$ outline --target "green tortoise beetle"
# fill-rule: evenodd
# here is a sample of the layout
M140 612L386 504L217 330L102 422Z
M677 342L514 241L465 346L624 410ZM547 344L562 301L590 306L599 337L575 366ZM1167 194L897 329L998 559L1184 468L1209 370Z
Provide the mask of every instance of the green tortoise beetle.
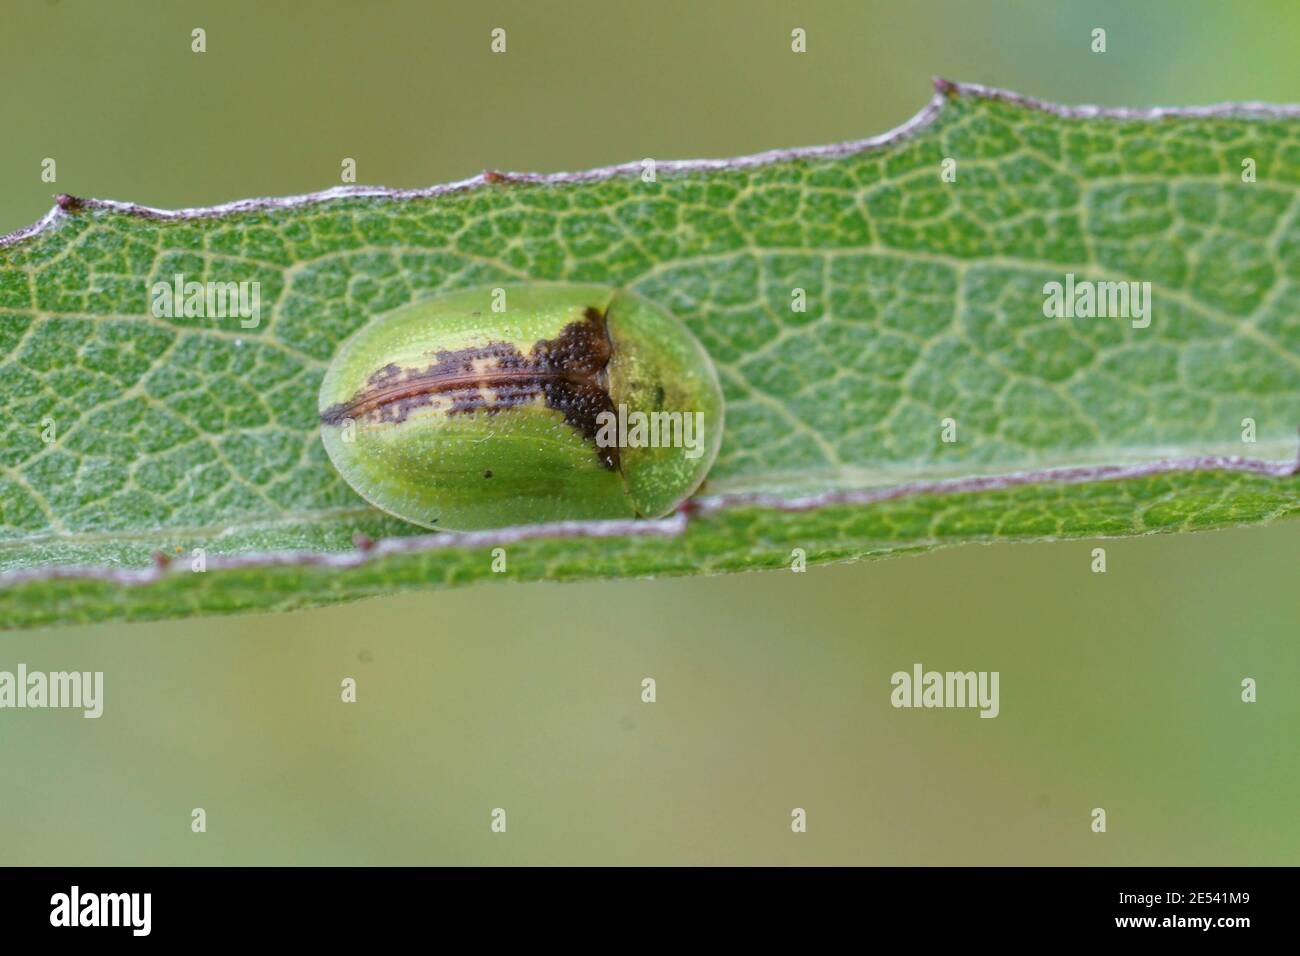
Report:
M319 398L321 436L330 459L345 481L373 506L431 529L470 530L540 522L663 516L698 489L717 455L723 426L723 400L714 364L700 343L679 320L635 293L596 285L530 284L463 290L401 308L364 326L341 346L324 376Z

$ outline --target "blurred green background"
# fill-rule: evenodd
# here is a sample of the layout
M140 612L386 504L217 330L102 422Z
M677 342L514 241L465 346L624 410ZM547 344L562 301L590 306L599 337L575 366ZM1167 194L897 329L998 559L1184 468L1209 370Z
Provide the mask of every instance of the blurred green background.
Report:
M1089 573L1091 542L975 547L873 563L731 577L561 585L499 585L386 599L304 613L0 634L0 668L104 670L105 715L96 722L65 711L0 711L0 864L682 863L1293 864L1300 862L1300 647L1297 638L1300 521L1257 529L1107 542L1109 573ZM56 190L176 208L336 185L343 156L357 159L360 182L412 187L466 177L487 168L554 172L638 159L722 156L863 137L898 125L926 103L935 74L1071 103L1186 105L1226 100L1300 101L1296 2L755 2L210 2L65 0L6 4L0 38L5 73L0 161L0 233L38 219ZM983 721L972 711L899 711L889 707L889 675L918 661L935 670L1000 670L1001 716ZM508 54L489 54L489 30L507 28ZM1242 677L1259 680L1259 703L1239 702ZM357 678L359 702L339 703L340 680ZM1108 29L1108 53L1089 52L1092 27ZM208 833L190 833L190 808L207 810ZM42 158L58 160L58 185L40 182ZM1091 833L1089 811L1107 808L1108 833ZM791 808L808 810L808 833L790 832ZM789 52L792 28L807 30L808 54ZM489 832L492 808L507 809L507 833ZM207 53L190 53L192 28L207 30ZM658 681L658 702L640 702L644 676Z

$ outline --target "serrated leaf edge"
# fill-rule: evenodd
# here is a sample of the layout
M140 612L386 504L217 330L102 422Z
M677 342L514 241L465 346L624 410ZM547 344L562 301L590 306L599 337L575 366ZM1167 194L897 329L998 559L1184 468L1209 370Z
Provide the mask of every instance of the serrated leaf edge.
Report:
M1033 484L1070 485L1144 478L1167 474L1224 471L1280 478L1300 476L1300 454L1291 462L1277 462L1233 456L1182 457L1129 465L1077 466L909 483L875 488L834 490L806 496L783 497L762 493L739 493L693 498L668 517L652 520L571 521L517 526L478 532L445 532L360 542L355 549L337 552L290 550L208 557L206 570L254 569L288 565L349 569L392 555L430 552L455 548L469 550L508 546L532 540L591 539L626 537L680 537L695 518L746 507L785 512L804 512L832 506L863 506L913 496L989 492ZM150 568L132 568L87 565L47 566L0 572L0 589L36 581L58 579L86 579L127 586L154 584L168 574L190 572L160 552Z

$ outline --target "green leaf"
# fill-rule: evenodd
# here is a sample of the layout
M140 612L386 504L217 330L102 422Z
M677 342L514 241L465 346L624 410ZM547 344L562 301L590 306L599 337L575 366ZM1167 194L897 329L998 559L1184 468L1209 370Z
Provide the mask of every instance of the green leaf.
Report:
M1133 534L1262 522L1300 511L1300 481L1294 465L1300 405L1300 108L1244 105L1185 110L1120 111L1057 108L1000 92L942 83L932 103L904 127L873 141L719 162L660 163L651 182L640 164L571 176L499 175L416 192L357 189L174 213L66 196L43 222L0 241L0 624L10 626L309 606L418 587L505 578L563 579L783 567L800 548L809 563L894 554L965 542ZM333 472L318 439L316 392L335 347L373 315L462 286L556 279L631 287L685 319L716 360L728 404L723 451L698 499L665 520L512 528L470 535L430 534L367 507ZM261 320L154 317L149 289L179 273L192 282L260 282ZM1045 317L1045 286L1074 282L1151 282L1151 319ZM495 547L507 553L505 574L491 571ZM1243 419L1254 420L1256 443L1243 443ZM791 310L796 288L806 292L806 312ZM943 441L943 419L953 419L957 441Z

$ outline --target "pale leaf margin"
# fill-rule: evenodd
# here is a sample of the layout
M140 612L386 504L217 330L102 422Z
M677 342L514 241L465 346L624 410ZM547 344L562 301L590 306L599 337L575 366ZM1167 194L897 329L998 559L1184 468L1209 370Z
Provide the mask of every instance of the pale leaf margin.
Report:
M1273 461L1235 456L1205 456L1168 458L1128 465L1073 466L824 492L812 495L787 497L754 492L699 496L686 502L670 516L655 520L574 521L509 527L479 532L447 532L373 540L360 538L349 551L283 550L208 557L207 571L299 566L347 569L393 555L503 546L529 541L639 537L675 538L684 534L693 518L736 508L758 508L781 512L804 512L832 506L865 506L912 496L947 495L996 491L1034 484L1071 485L1219 471L1278 478L1300 476L1300 452L1292 461ZM838 158L889 147L908 139L934 122L949 95L998 100L1068 119L1146 120L1225 116L1270 119L1300 119L1300 104L1228 102L1205 106L1135 108L1088 105L1066 106L1000 89L935 78L933 97L916 115L892 130L870 138L837 144L770 151L738 158L659 162L657 170L679 173L734 170L793 160ZM255 198L207 207L166 210L120 201L58 195L56 205L37 222L0 237L0 249L47 231L64 217L91 208L157 220L215 219L246 212L293 209L344 198L423 199L505 183L574 184L642 174L640 161L584 171L543 174L487 171L465 180L418 189L342 186L296 196ZM189 572L158 552L151 567L126 568L103 565L51 565L0 572L0 589L43 580L81 579L123 586L154 584L169 574Z

